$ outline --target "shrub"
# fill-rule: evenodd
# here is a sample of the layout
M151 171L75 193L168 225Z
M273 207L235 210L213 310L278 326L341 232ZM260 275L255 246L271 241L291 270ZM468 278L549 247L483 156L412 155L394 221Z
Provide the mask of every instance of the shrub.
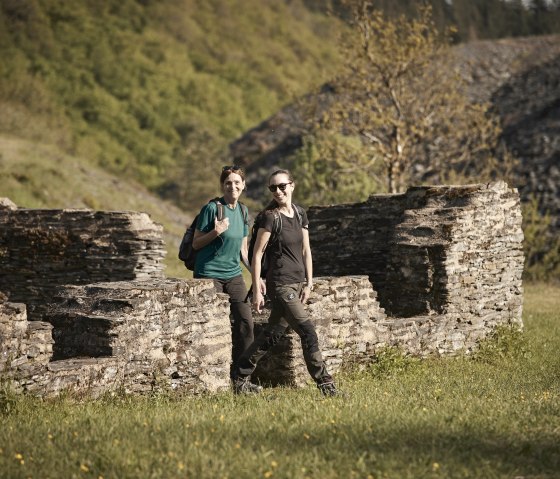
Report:
M473 358L476 361L480 361L486 363L495 363L505 359L510 359L524 357L528 355L527 341L522 331L518 326L511 325L500 325L488 336L480 342L478 350L474 353Z
M389 346L378 350L375 355L374 360L368 368L368 373L372 375L375 378L384 378L394 376L408 372L418 365L420 359L407 355L401 348Z
M533 196L529 201L522 206L523 216L525 267L524 273L526 279L533 280L547 281L553 279L560 280L560 236L554 232L552 224L552 219L549 213L542 214L539 209L539 204L537 199Z

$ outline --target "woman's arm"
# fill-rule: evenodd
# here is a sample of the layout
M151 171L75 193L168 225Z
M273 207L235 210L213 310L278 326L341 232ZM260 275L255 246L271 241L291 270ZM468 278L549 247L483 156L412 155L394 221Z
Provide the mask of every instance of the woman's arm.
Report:
M311 252L309 236L309 232L307 228L302 228L303 238L303 258L305 271L306 281L306 286L302 290L300 297L302 303L306 303L310 295L313 285L313 275L312 256Z
M248 238L244 237L242 241L240 253L241 253L241 260L243 264L247 269L247 270L251 271L251 267L249 262L248 253Z
M194 234L193 241L193 248L197 250L201 249L215 239L222 233L228 229L229 225L229 219L227 217L220 221L215 217L215 224L214 229L206 233L203 232L196 229Z
M255 244L251 266L253 290L253 305L258 312L260 313L264 304L264 300L263 293L261 289L261 263L265 248L270 238L271 234L270 232L263 228L258 228L257 237Z

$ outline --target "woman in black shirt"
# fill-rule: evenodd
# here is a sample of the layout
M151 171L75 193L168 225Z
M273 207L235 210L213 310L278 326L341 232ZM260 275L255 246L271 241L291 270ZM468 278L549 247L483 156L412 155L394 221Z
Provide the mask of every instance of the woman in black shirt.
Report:
M286 170L278 170L269 177L269 189L273 195L272 207L267 209L263 223L258 230L251 265L253 285L260 285L261 269L261 261L264 254L268 255L269 265L266 275L266 288L272 303L272 310L267 324L254 342L243 354L239 360L233 390L238 393L256 392L249 378L260 358L275 344L281 339L288 325L300 336L304 357L308 371L323 394L331 396L336 394L336 389L332 378L328 373L319 348L318 338L315 329L303 305L308 301L312 287L312 258L309 240L308 221L305 212L292 204L292 196L295 186L291 174ZM253 287L253 306L259 313L264 305L264 287ZM276 238L268 245L275 230L275 222L280 221L281 229Z

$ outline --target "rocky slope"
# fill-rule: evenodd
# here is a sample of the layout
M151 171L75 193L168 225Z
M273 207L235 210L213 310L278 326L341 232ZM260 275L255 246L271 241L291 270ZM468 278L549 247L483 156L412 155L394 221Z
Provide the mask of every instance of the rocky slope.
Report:
M520 161L515 176L515 183L525 200L534 194L539 199L542 211L549 211L560 229L560 36L537 37L474 42L454 47L457 64L469 86L469 92L474 101L489 101L502 120L503 137L510 149ZM246 167L248 175L249 194L256 198L260 197L262 189L259 185L273 166L286 166L286 157L301 146L302 118L297 105L292 104L249 131L230 145L230 153L236 162ZM330 90L326 86L320 94L328 100Z
M490 102L501 119L504 139L512 153L520 160L516 176L518 186L524 199L534 194L538 199L543 212L548 211L555 220L556 227L560 229L560 35L467 44L457 48L458 57L464 61L464 70L470 85L473 98Z

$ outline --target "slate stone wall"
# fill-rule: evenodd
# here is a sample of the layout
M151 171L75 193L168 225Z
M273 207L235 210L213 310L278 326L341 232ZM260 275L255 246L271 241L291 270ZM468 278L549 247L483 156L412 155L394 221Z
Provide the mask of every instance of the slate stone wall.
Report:
M26 304L29 320L41 320L52 295L58 286L66 284L87 284L99 282L142 279L163 277L165 249L162 234L162 226L153 222L147 214L136 212L31 209L19 208L7 199L1 199L0 208L0 291L7 294L12 302Z
M129 212L94 212L86 210L24 210L5 200L0 201L0 288L10 299L0 294L0 375L11 380L16 390L52 396L65 389L94 396L119 388L135 393L168 388L198 393L228 388L231 345L228 296L215 292L212 281L163 279L163 231L144 214ZM381 347L396 346L415 356L450 355L475 349L478 342L501 324L521 325L523 253L519 194L502 182L485 185L418 187L399 195L376 195L361 203L309 208L308 213L315 271L315 288L307 307L318 334L325 361L333 374L346 364L371 362ZM298 336L291 332L259 363L254 379L273 384L302 384L309 381ZM268 314L255 315L257 335Z
M16 389L40 395L55 395L65 390L94 396L120 388L128 392L145 392L164 389L182 390L193 393L212 392L229 387L229 361L231 353L229 320L229 303L226 295L216 293L210 280L161 280L103 283L84 286L66 286L59 289L46 315L47 322L26 321L24 306L5 303L0 307L0 336L2 342L0 370L11 379ZM38 325L42 326L44 337L38 337Z
M501 181L487 185L425 187L412 188L402 195L374 195L362 203L310 208L308 213L315 274L367 274L379 295L380 303L390 317L404 318L422 315L436 315L453 314L468 321L471 316L494 318L521 322L523 253L522 248L521 212L518 192Z
M366 276L346 276L342 277L318 277L314 279L314 288L307 307L310 319L316 328L323 357L331 374L338 372L345 364L370 362L376 348L387 344L385 335L380 333L379 325L385 321L386 317L377 300L377 295ZM285 337L259 362L253 378L267 384L300 385L310 380L304 361L299 337L290 329ZM254 314L256 336L260 332L270 313L270 309L265 309L260 315Z
M0 373L10 370L26 371L33 369L35 365L45 366L50 360L52 356L52 325L45 322L27 322L26 305L6 302L0 302Z

